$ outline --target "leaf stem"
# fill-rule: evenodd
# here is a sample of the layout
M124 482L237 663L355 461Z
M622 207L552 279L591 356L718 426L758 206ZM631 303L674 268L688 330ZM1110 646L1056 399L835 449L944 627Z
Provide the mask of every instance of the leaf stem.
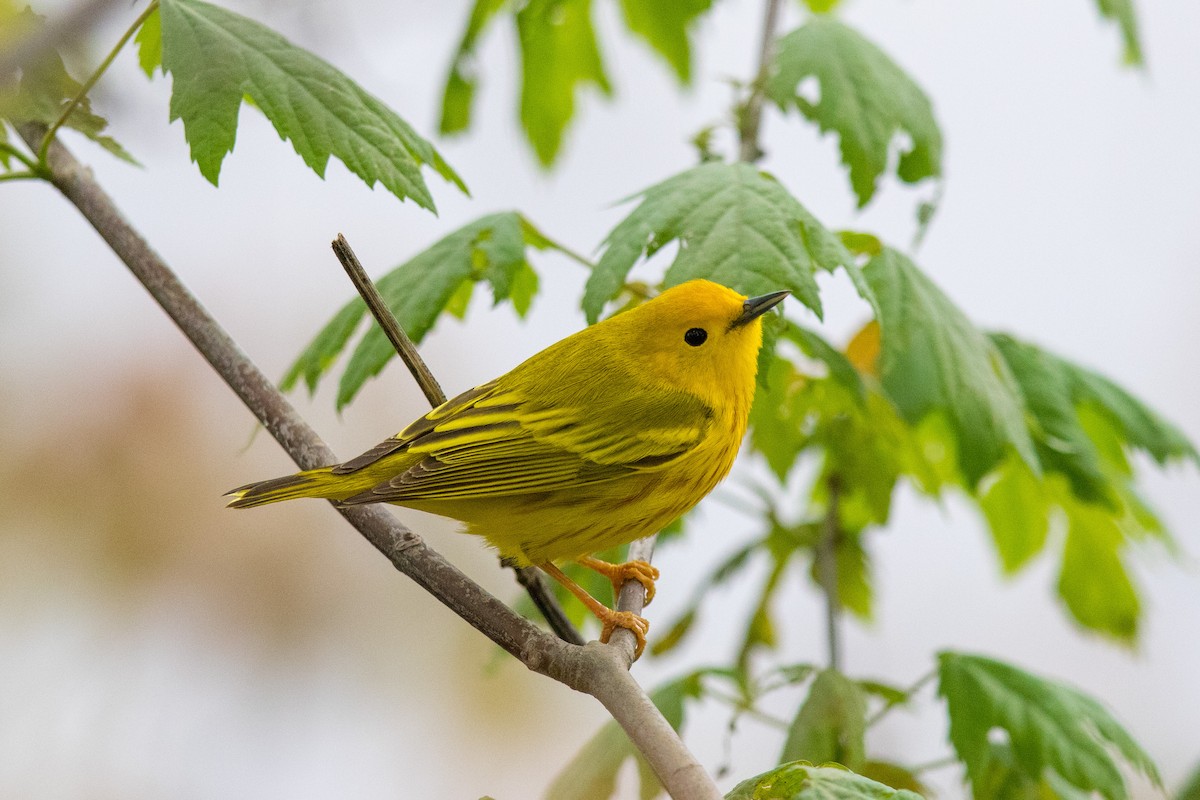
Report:
M840 512L841 479L834 473L827 478L828 505L814 553L816 573L826 601L826 613L825 617L829 667L840 672L842 668L842 652L840 632L840 622L841 608L838 589L838 573L837 554L841 539Z
M0 142L0 151L8 154L28 167L31 172L36 173L40 171L39 165L34 159L27 155L20 149L10 144L4 142Z
M911 686L904 693L904 699L898 700L890 700L866 721L865 726L870 728L896 707L907 701L937 676L937 669L933 668L923 675Z
M768 76L769 64L774 52L779 12L781 4L780 0L766 0L764 11L757 72L751 86L751 93L740 109L738 125L739 147L739 161L753 163L761 159L764 153L759 144L759 136L766 80Z
M909 772L915 775L954 765L961 763L957 755L949 755L941 758L932 760L909 768Z
M32 179L42 179L45 177L36 170L25 170L19 171L0 173L0 181L10 181Z
M107 70L128 41L137 31L151 14L159 8L158 0L153 0L124 33L106 57L83 85L53 124L49 127L41 141L37 155L38 163L44 165L50 145L56 134Z
M754 706L747 705L737 697L720 691L706 688L704 694L728 704L740 713L753 718L782 730L787 730L791 727L789 722L759 709Z

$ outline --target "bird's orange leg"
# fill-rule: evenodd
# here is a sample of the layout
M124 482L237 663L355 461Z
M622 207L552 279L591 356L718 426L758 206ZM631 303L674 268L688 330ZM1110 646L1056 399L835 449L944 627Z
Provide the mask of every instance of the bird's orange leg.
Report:
M625 628L633 633L637 641L634 656L635 661L641 655L645 647L649 623L642 617L627 611L616 611L605 606L594 598L583 588L550 562L545 562L537 566L573 593L602 623L601 642L607 643L616 627Z
M630 580L635 580L643 585L645 592L645 598L644 605L649 605L656 593L655 581L659 578L659 570L647 562L642 560L631 561L615 564L600 560L589 556L576 559L578 563L603 575L613 584L614 597L618 595L624 583Z

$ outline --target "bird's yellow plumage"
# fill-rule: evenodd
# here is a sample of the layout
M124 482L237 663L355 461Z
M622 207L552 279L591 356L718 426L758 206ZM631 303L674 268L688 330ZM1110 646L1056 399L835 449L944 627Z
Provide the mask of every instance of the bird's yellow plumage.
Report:
M668 290L645 304L572 335L542 351L503 376L452 399L362 455L342 464L245 486L232 492L231 507L247 507L301 497L327 498L346 505L385 501L458 519L517 564L536 564L561 577L552 561L581 560L593 567L601 563L585 558L591 553L651 535L692 507L729 472L743 437L754 392L757 355L762 339L760 314L779 303L786 291L751 299L709 281L692 281ZM597 612L608 623L629 626L626 618L614 621ZM654 570L634 567L642 580ZM627 570L609 576L623 581Z

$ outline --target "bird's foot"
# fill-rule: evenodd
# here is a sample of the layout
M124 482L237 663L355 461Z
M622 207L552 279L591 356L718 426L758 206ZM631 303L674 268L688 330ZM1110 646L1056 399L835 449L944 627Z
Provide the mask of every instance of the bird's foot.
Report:
M606 614L597 614L603 625L599 641L607 644L616 628L623 628L630 631L635 637L636 643L633 659L637 660L645 649L649 623L645 618L627 611L616 611L605 608Z
M603 575L613 584L614 596L619 595L622 586L629 580L635 580L642 584L645 591L645 598L644 605L649 605L656 593L655 581L659 578L660 574L659 570L644 560L637 560L614 564L591 557L578 558L578 563Z

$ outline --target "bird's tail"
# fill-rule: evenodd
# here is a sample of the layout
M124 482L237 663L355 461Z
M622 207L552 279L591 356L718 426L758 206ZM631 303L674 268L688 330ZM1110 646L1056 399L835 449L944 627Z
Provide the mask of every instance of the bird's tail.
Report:
M285 500L307 497L334 499L341 499L354 491L347 492L344 476L333 475L331 467L324 467L287 476L249 484L227 492L225 496L231 498L227 506L231 508L249 508Z

